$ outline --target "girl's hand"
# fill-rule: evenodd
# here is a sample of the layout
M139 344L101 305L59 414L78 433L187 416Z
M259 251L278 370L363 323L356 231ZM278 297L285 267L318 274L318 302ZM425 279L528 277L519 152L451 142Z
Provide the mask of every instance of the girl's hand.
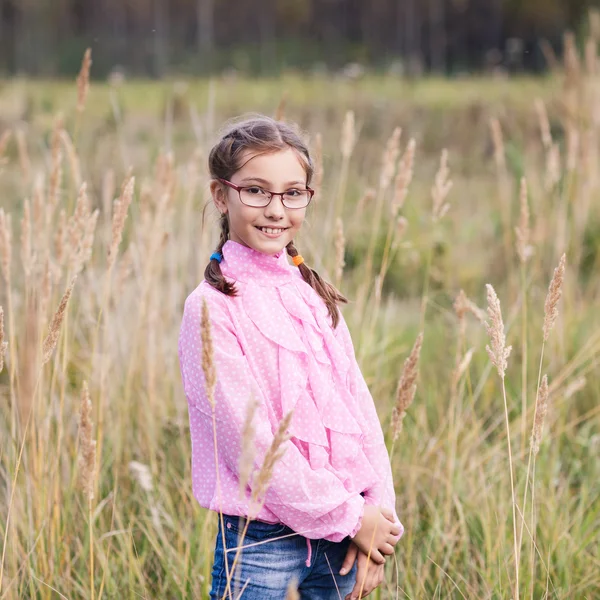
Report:
M367 596L381 584L384 578L384 564L379 565L375 563L362 552L358 548L354 543L350 543L347 555L342 566L342 571L347 572L354 565L354 560L358 559L356 578L356 582L352 592L345 597L345 600L356 600Z
M361 527L352 540L366 556L371 549L370 559L374 562L381 565L385 563L385 554L390 555L394 553L394 545L396 542L393 538L401 532L399 526L395 524L393 512L389 509L371 505L365 505L363 519Z

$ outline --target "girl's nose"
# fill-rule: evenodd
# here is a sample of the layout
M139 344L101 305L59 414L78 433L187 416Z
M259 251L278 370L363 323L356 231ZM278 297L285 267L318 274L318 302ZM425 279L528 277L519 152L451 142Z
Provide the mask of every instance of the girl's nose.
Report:
M272 218L277 218L282 219L285 215L285 208L282 201L282 197L278 195L276 197L275 194L272 198L270 203L265 208L265 216L268 216Z

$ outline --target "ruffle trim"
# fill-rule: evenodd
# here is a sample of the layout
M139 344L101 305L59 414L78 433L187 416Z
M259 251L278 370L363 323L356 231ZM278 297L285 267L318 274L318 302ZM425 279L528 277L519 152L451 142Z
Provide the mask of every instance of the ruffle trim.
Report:
M312 469L324 468L330 464L347 489L356 489L357 484L364 490L377 485L378 477L363 450L363 445L372 442L368 420L351 389L353 377L350 360L330 325L328 311L314 290L298 277L288 283L267 290L249 281L242 292L242 307L263 336L278 345L278 358L280 365L286 365L285 372L280 372L288 392L282 396L282 415L294 409L294 414L289 429L291 437L302 442ZM263 294L274 294L273 302L266 302ZM281 310L280 319L273 315L273 310ZM360 473L360 482L352 480ZM249 302L258 295L259 301Z

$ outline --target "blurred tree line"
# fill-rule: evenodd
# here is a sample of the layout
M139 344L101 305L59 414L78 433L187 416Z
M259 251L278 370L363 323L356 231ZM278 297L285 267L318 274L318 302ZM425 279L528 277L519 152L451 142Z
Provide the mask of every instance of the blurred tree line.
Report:
M340 69L353 63L370 67L389 68L398 73L418 74L427 71L449 74L482 69L541 70L546 64L539 41L546 40L546 47L560 51L562 35L566 28L581 32L590 8L599 4L598 0L0 0L0 74L69 75L78 70L84 48L92 46L95 76L105 76L117 65L132 73L159 77L171 71L197 74L233 69L247 73L275 74L284 69Z

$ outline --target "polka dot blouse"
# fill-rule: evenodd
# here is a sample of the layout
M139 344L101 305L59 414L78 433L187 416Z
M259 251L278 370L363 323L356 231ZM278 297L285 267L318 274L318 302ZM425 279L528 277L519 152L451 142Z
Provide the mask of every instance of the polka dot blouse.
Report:
M250 508L251 484L240 494L238 473L242 432L251 397L259 402L254 418L254 469L259 470L282 417L294 408L283 458L276 463L263 506L256 517L264 522L283 523L307 538L322 538L335 542L356 534L362 522L364 504L374 504L391 509L403 534L395 508L395 494L389 459L374 402L356 361L350 333L342 315L334 331L326 306L318 294L303 280L297 267L290 264L285 250L270 256L228 239L223 248L221 270L226 279L235 283L238 296L226 296L204 281L186 298L178 347L182 379L188 403L192 449L193 493L202 507L227 514L248 516ZM204 298L209 308L217 380L215 398L217 457L214 449L212 409L207 398L201 362L201 307ZM216 468L220 476L220 494L217 485Z

